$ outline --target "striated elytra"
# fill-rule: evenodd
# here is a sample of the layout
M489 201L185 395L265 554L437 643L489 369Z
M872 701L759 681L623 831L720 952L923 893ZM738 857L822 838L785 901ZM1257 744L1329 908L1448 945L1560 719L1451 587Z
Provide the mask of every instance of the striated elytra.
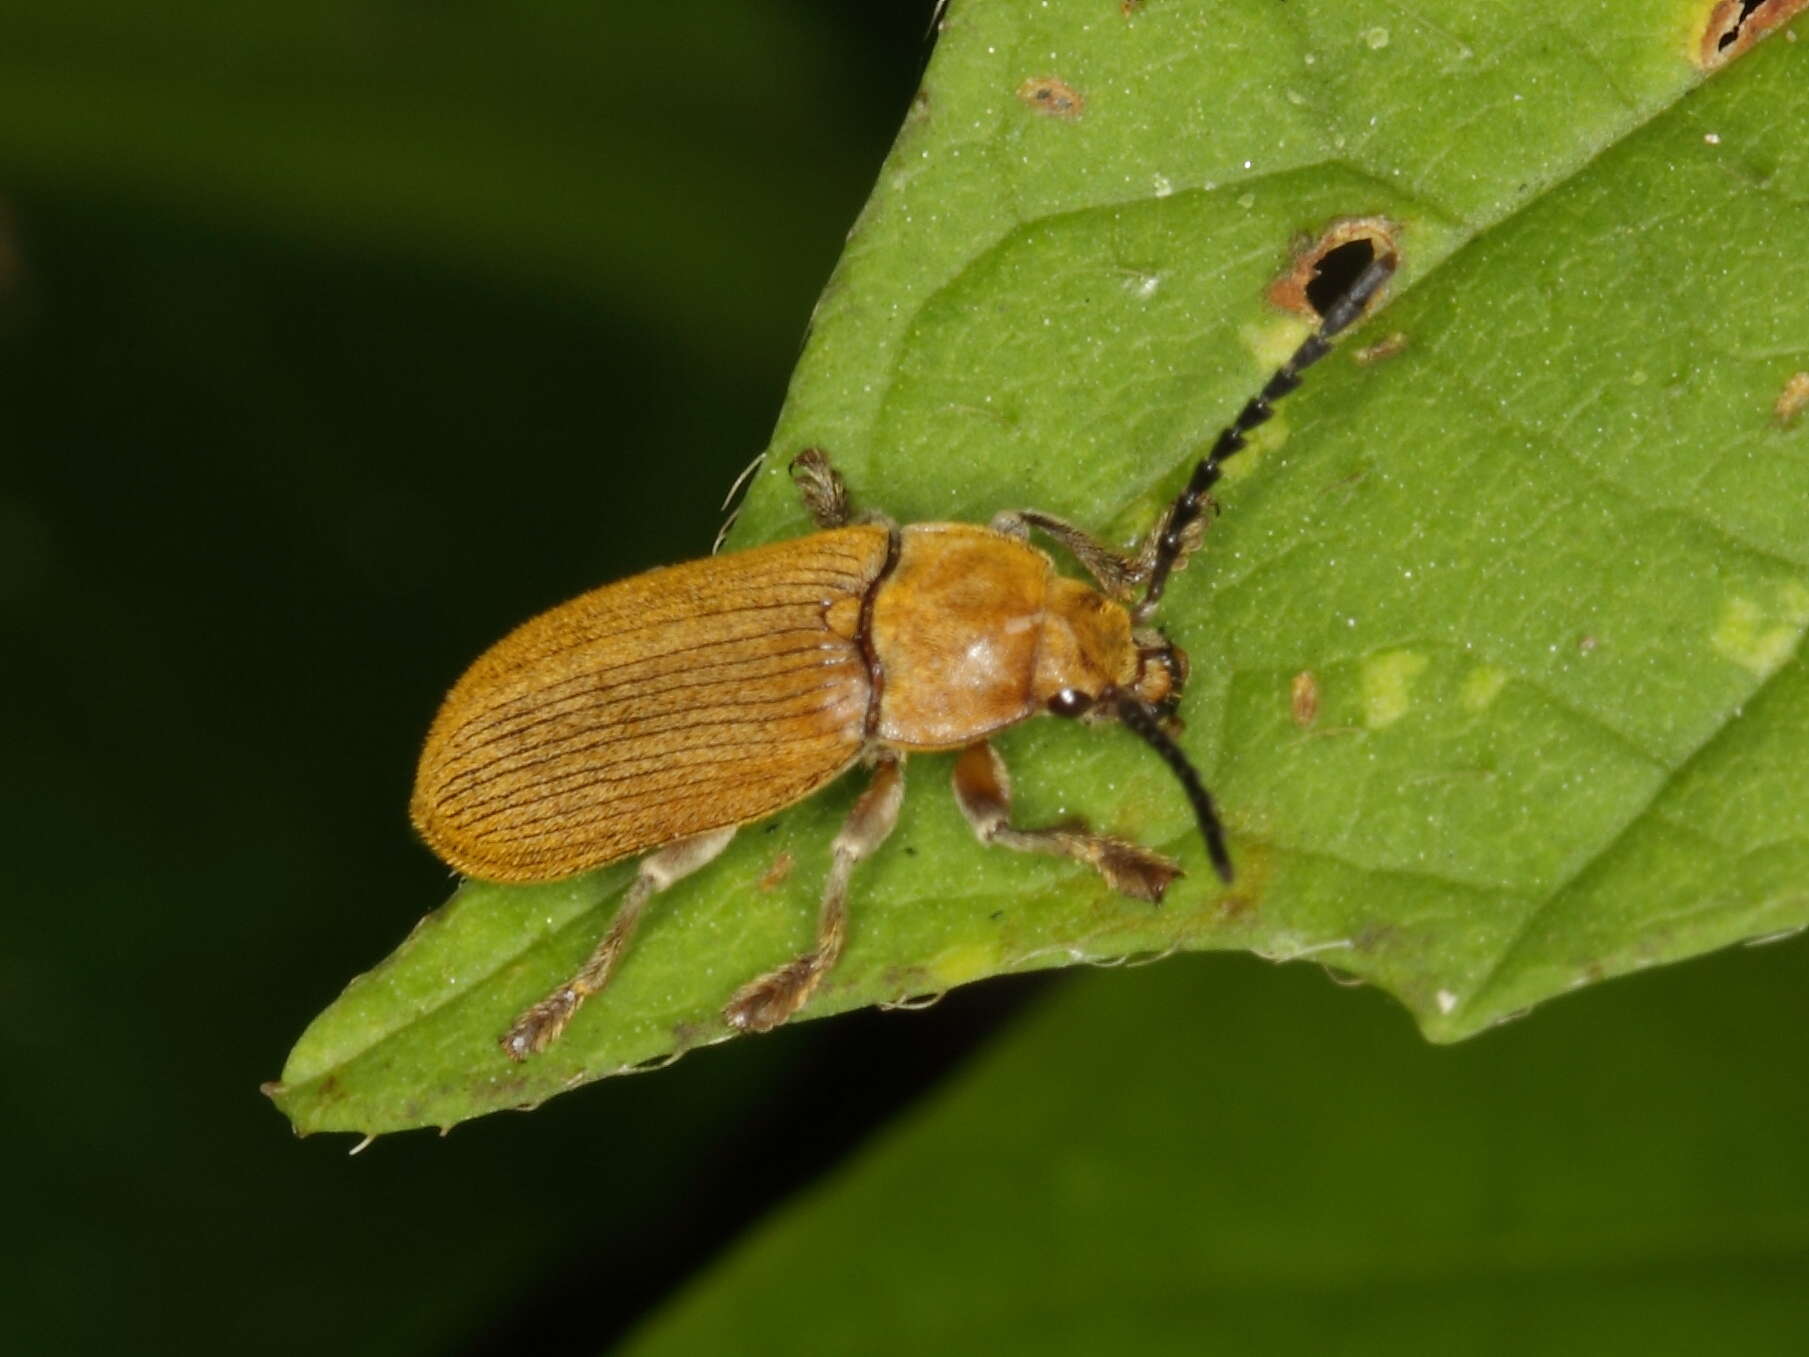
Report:
M1218 875L1229 883L1233 870L1212 801L1170 732L1188 672L1184 652L1147 624L1170 575L1200 543L1208 496L1222 465L1389 278L1395 261L1380 256L1324 314L1319 328L1239 412L1134 554L1118 553L1069 523L1032 510L1003 511L986 527L951 522L899 526L879 516L853 517L844 485L821 450L805 449L791 467L818 531L798 539L654 570L586 593L524 624L483 654L453 687L431 727L420 761L410 814L430 849L464 875L500 882L550 881L645 854L611 926L579 972L516 1020L500 1043L518 1061L554 1042L584 999L606 985L650 897L720 854L738 827L797 803L860 762L872 776L835 841L813 950L740 988L723 1009L731 1027L766 1031L799 1010L842 951L851 870L891 832L903 794L903 759L912 752L958 750L952 780L958 805L982 842L1082 861L1124 895L1158 901L1180 868L1150 849L1081 828L1025 829L1011 824L1009 779L990 737L1039 713L1123 723L1156 749L1182 780ZM1047 535L1088 571L1092 584L1065 576L1028 540L1033 529Z

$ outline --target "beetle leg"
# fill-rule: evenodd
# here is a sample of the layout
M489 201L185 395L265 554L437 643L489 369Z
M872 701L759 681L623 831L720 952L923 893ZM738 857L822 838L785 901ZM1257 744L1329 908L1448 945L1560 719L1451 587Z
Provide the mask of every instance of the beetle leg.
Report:
M821 908L815 949L741 987L725 1007L722 1014L729 1026L748 1031L767 1031L785 1022L805 1004L824 974L837 962L845 937L847 889L853 868L886 840L896 823L903 795L902 758L889 752L881 756L869 785L858 800L834 842Z
M502 1050L516 1062L540 1052L558 1038L584 1000L604 988L632 936L649 898L703 867L723 851L735 833L735 825L672 843L646 856L611 925L582 967L567 981L517 1018L501 1041Z
M1209 521L1218 515L1218 503L1209 496L1203 497L1199 513L1186 522L1172 545L1173 557L1169 570L1185 570L1189 557L1202 546ZM1178 504L1171 503L1145 536L1140 546L1137 558L1137 586L1141 587L1152 578L1164 549L1164 539L1169 538L1172 521L1180 510Z
M1061 519L1036 510L1005 510L994 516L989 526L996 532L1027 539L1033 527L1053 539L1088 571L1105 594L1121 602L1131 602L1150 577L1166 523L1166 517L1146 538L1135 556L1115 550L1080 528ZM1184 555L1201 545L1205 525L1197 519L1188 527Z
M1156 903L1181 870L1172 860L1124 840L1079 829L1021 830L1010 825L1010 780L1004 762L990 743L978 742L961 751L953 771L953 787L958 806L981 841L1020 851L1068 857L1091 866L1119 893Z
M805 506L817 528L826 530L846 525L851 519L850 499L844 481L821 448L811 447L803 450L790 463L789 470Z

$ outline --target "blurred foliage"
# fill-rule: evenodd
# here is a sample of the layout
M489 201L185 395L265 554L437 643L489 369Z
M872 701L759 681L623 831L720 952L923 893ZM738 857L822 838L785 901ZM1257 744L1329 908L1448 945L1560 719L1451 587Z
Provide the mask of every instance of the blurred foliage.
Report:
M1140 9L973 0L957 7L816 319L772 447L733 540L785 537L806 527L784 465L804 445L830 448L861 498L904 519L977 519L1026 503L1134 541L1218 428L1306 331L1263 298L1300 243L1342 217L1387 223L1405 261L1391 306L1293 397L1227 486L1207 547L1165 601L1163 622L1195 659L1186 743L1224 806L1242 876L1221 894L1167 769L1122 731L1036 726L1006 737L1026 824L1073 815L1178 853L1190 871L1158 911L1117 896L1083 868L981 849L943 792L948 759L919 758L896 839L859 872L850 947L809 1011L818 1014L936 992L991 974L1182 947L1309 955L1396 993L1435 1039L1458 1039L1576 986L1809 921L1808 670L1795 658L1809 620L1809 437L1777 427L1771 405L1791 372L1809 366L1809 298L1775 284L1809 230L1809 50L1769 42L1701 84L1684 9L1616 1L1423 20L1330 1L1269 9L1175 2ZM513 1068L494 1049L513 1015L569 975L600 933L628 869L541 888L470 887L312 1026L292 1056L278 1100L302 1128L377 1131L452 1122L537 1099L728 1034L717 1012L739 983L807 947L828 842L855 789L846 785L754 831L657 905L616 980L548 1054ZM1307 672L1321 695L1311 729L1290 719L1290 686ZM1347 351L1392 332L1406 347L1372 366ZM801 865L774 889L760 883L784 858Z
M575 588L710 545L728 484L766 440L811 307L907 101L922 53L920 15L849 16L841 4L700 2L676 17L648 7L367 4L290 8L77 3L8 11L0 56L0 180L12 266L0 321L0 704L6 739L0 1033L8 1063L1 1142L20 1171L10 1197L8 1344L22 1351L432 1352L569 1322L558 1298L569 1268L611 1258L624 1323L699 1249L859 1128L860 1098L798 1129L758 1107L795 1089L797 1061L835 1059L836 1038L781 1043L525 1119L348 1161L345 1142L297 1144L256 1086L349 971L390 949L448 883L404 818L415 749L441 691L468 658L513 621ZM621 1138L614 1162L598 1162L599 1127ZM594 1197L572 1192L571 1163L585 1162Z
M1794 1074L1809 1002L1796 949L1771 948L1677 970L1639 986L1592 994L1456 1050L1423 1046L1373 995L1341 993L1307 970L1185 959L1141 972L1087 977L1067 988L848 1168L761 1227L626 1347L638 1357L720 1352L764 1354L1095 1353L1394 1354L1699 1354L1729 1347L1747 1357L1788 1357L1809 1337L1809 1169L1799 1151L1809 1092Z

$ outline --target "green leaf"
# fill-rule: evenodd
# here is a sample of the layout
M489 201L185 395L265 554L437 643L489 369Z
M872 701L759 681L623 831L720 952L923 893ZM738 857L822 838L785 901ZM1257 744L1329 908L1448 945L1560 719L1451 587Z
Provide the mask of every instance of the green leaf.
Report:
M856 1161L761 1225L661 1311L623 1350L638 1357L730 1351L740 1354L1140 1354L1641 1353L1797 1354L1809 1321L1809 1173L1799 1147L1809 1099L1796 1076L1807 1005L1799 959L1774 947L1711 968L1679 968L1653 984L1598 993L1456 1051L1406 1043L1397 1016L1367 995L1336 990L1308 971L1186 958L1140 973L1079 977Z
M1035 721L1002 739L1024 824L1075 815L1178 855L1190 872L1158 910L1114 895L1088 872L978 847L943 791L947 758L919 758L895 839L857 873L849 950L807 1014L895 1000L1003 972L1184 947L1312 956L1395 993L1435 1040L1462 1038L1556 992L1809 920L1809 720L1801 638L1809 622L1809 429L1772 413L1790 374L1809 367L1809 294L1787 284L1809 229L1809 51L1787 30L1705 80L1690 60L1707 7L1619 0L1463 15L1339 1L1266 7L1162 0L1131 8L977 0L953 6L919 96L827 292L733 545L793 535L807 527L783 468L801 446L829 448L861 502L901 518L978 520L1030 504L1130 542L1305 326L1264 300L1298 242L1343 217L1390 222L1404 262L1388 309L1323 365L1232 469L1206 547L1170 590L1161 622L1193 659L1185 742L1223 808L1241 877L1221 894L1169 773L1125 732ZM602 931L628 869L530 890L472 884L303 1036L275 1094L299 1128L377 1131L460 1121L726 1037L719 1006L740 983L808 946L829 840L856 790L848 784L743 835L722 859L657 902L618 978L546 1056L511 1067L494 1046L513 1014L567 975ZM1304 672L1320 694L1310 726L1290 717L1290 689ZM1065 117L1031 93L1050 78L1074 92ZM1358 363L1349 350L1398 333L1399 353Z

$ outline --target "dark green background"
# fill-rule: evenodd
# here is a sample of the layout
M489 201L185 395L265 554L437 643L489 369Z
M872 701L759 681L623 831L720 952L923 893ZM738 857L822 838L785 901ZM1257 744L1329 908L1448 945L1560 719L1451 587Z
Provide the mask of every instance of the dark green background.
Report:
M459 1132L386 1142L349 1161L345 1137L299 1142L258 1092L309 1019L449 892L447 873L411 838L404 812L416 746L442 690L476 652L524 615L595 582L709 548L725 489L768 438L807 319L927 58L926 16L911 7L728 0L680 7L332 5L302 13L85 3L9 17L0 66L0 182L15 259L0 313L0 712L4 713L5 932L0 968L10 1235L6 1345L14 1350L501 1351L525 1335L606 1334L638 1315L698 1255L875 1113L794 1089L798 1061L855 1051L847 1034L803 1032Z
M11 241L0 261L0 693L6 918L0 974L9 1201L7 1344L21 1351L499 1352L603 1349L768 1209L817 1176L1035 988L997 983L956 994L930 1014L852 1016L689 1057L661 1074L608 1082L523 1116L381 1141L353 1160L341 1136L298 1143L257 1092L308 1020L449 891L447 875L411 838L403 815L416 744L447 681L507 626L583 586L708 547L725 487L767 439L811 307L908 101L926 53L927 8L814 0L700 0L680 6L323 4L305 12L76 0L9 19L0 53L0 185ZM1173 1171L1257 1196L1338 1127L1358 1088L1414 1086L1455 1125L1507 1101L1561 1147L1582 1106L1690 1120L1689 1078L1764 1025L1731 1086L1777 1078L1762 1159L1743 1160L1741 1127L1704 1114L1694 1163L1801 1194L1788 1131L1803 1120L1789 1037L1801 1028L1800 946L1722 957L1579 997L1453 1053L1428 1051L1393 1007L1228 957L1168 962L1160 990L1220 985L1241 1029L1184 1033L1188 1078L1256 1081L1264 1118L1222 1111L1247 1161L1186 1163L1187 1127L1174 1127L1147 1196ZM1413 1192L1428 1142L1388 1124L1328 1201L1354 1238ZM1516 1119L1502 1116L1493 1177L1453 1148L1439 1180L1458 1204L1527 1169ZM1069 1122L1008 1128L1034 1167L1040 1138L1070 1140L1090 1093L1081 1070ZM1564 1059L1576 1033L1623 1033L1624 1062ZM1083 995L1111 1031L1112 993L1139 983L1125 973ZM1491 1273L1472 1280L1513 1317L1512 1287ZM1357 1286L1334 1307L1356 1327L1373 1298ZM1514 1214L1476 1215L1511 1245ZM987 1224L1009 1236L1012 1200Z

